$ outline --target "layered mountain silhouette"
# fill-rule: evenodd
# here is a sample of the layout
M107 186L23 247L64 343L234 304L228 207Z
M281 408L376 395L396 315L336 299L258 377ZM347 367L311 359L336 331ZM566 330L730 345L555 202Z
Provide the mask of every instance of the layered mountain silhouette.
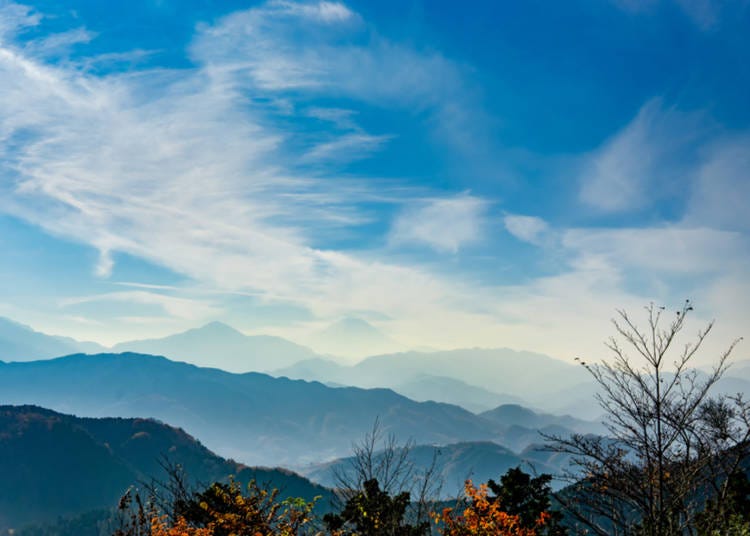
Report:
M366 387L383 386L422 399L428 399L429 395L443 393L438 400L457 403L465 407L480 411L505 403L520 403L554 413L569 406L568 401L559 398L556 393L585 384L593 384L589 374L584 369L541 354L501 348L497 349L466 349L431 352L407 352L369 357L353 366L339 365L330 361L318 360L304 361L287 368L274 371L275 375ZM451 389L443 390L438 385L446 384L453 380ZM584 409L591 410L590 397ZM422 387L415 388L422 381Z
M567 415L562 416L536 412L517 404L505 404L488 411L481 413L482 416L499 424L506 426L522 426L528 428L532 428L539 429L550 426L556 426L565 428L580 433L591 433L596 424L591 422L580 419ZM602 428L601 432L605 432Z
M77 341L71 338L49 335L35 331L30 327L5 318L0 317L0 360L7 361L28 361L51 358L76 353L94 353L104 351L104 347L94 343Z
M442 351L389 353L370 357L352 366L320 356L310 349L279 337L260 335L248 336L223 323L213 322L205 326L159 339L125 342L115 346L115 350L165 356L170 359L237 372L266 371L273 375L321 382L328 385L370 388L387 388L416 401L433 401L455 404L474 412L482 412L504 404L517 404L554 414L572 414L585 419L596 419L602 410L591 402L597 387L585 369L541 354L504 349L465 349ZM98 353L103 351L101 346L64 337L46 335L12 321L0 318L0 361L27 361L80 353ZM361 319L346 318L323 331L324 337L359 345L363 352L373 352L381 346L393 343L369 323ZM716 389L718 393L750 393L750 360L736 362Z
M165 356L172 359L191 362L203 366L215 367L237 372L264 371L286 367L301 361L317 358L317 354L308 348L279 337L264 335L248 336L221 322L213 322L200 327L162 338L122 342L109 350L118 353L130 351L140 353ZM32 361L82 353L94 354L108 351L105 347L93 342L82 342L71 338L44 334L22 324L0 317L0 361Z
M266 371L290 365L301 360L315 358L316 354L312 350L279 337L263 335L248 336L221 322L213 322L202 327L162 338L119 343L111 349L116 353L131 352L164 356L174 360L187 361L202 366L214 367L235 372Z
M390 376L380 377L378 382L364 375L358 374L355 367L347 366L322 357L302 361L291 366L270 372L274 376L317 381L332 386L357 386L367 388L379 387L388 388L400 394L417 401L434 401L458 405L472 412L479 413L507 403L529 404L521 397L499 393L449 377L415 372L403 374L396 368Z
M129 487L151 479L165 480L167 476L161 462L165 461L182 466L192 481L206 483L223 480L232 475L240 482L257 481L282 490L282 497L299 496L311 499L316 496L331 498L327 490L294 473L285 470L247 467L214 454L184 431L153 420L109 418L100 419L80 418L33 406L0 406L0 533L31 522L38 523L55 519L59 516L73 516L97 509L109 510L115 507L120 497Z
M455 405L432 402L416 402L387 389L334 388L315 382L277 378L258 373L238 374L171 361L162 357L128 353L124 354L76 355L46 361L0 364L0 404L37 404L59 411L85 416L152 417L183 428L220 454L254 465L298 466L349 455L352 442L364 436L378 418L387 431L404 440L412 439L418 443L440 445L470 441L494 441L518 450L540 438L533 426L519 427L516 422L477 415ZM550 417L544 424L555 424L565 431L569 418L557 423Z
M449 443L464 440L498 440L498 425L456 406L429 402L418 403L387 389L331 388L318 383L275 378L259 373L235 374L172 361L165 358L137 354L74 355L47 361L0 364L0 403L34 403L60 411L88 416L153 417L185 429L218 453L252 464L296 465L347 455L352 442L369 430L376 418L400 438L413 438L421 443Z
M248 336L223 323L215 322L163 338L120 343L113 348L115 352L131 352L164 356L170 359L237 372L270 371L275 375L298 379L315 380L330 384L390 388L403 395L418 401L435 401L456 404L472 411L483 411L504 403L531 404L521 388L515 388L525 379L518 376L517 361L525 359L526 354L502 350L464 350L445 352L387 354L366 359L355 366L345 366L333 360L320 357L310 349L279 337L260 335ZM29 361L79 353L100 353L104 348L94 343L80 342L70 338L46 335L6 319L0 319L0 361ZM348 318L336 323L324 332L331 342L338 339L374 351L395 345L364 320ZM519 381L509 387L502 382L492 385L485 378L493 376L501 379L515 373ZM483 387L471 371L474 367L486 371ZM561 389L565 387L565 375L553 371ZM565 370L575 368L550 358L545 358ZM449 363L455 357L463 366ZM545 366L546 371L554 367Z
M525 403L520 397L496 393L480 387L474 386L460 380L446 377L427 374L410 376L404 380L394 379L393 384L388 386L398 393L418 401L437 401L459 405L473 412L481 412L505 404L513 403L518 404Z

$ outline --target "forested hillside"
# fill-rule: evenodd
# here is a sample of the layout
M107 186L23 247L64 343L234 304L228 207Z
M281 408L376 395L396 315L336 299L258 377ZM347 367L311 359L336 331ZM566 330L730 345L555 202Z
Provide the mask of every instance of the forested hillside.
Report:
M0 532L32 522L39 523L54 520L59 516L72 516L98 509L112 509L130 486L138 486L153 479L167 481L164 463L181 466L193 482L225 481L233 474L239 482L257 481L282 490L282 496L304 497L311 499L316 496L328 497L328 491L287 470L248 467L217 456L184 431L150 419L80 418L33 406L0 406Z

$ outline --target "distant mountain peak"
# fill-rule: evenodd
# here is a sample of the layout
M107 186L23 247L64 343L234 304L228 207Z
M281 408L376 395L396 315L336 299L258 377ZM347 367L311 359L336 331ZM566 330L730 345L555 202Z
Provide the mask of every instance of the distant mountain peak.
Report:
M78 352L84 352L89 353L101 351L103 347L95 343L78 341L72 338L47 334L40 332L29 326L4 317L0 317L0 359L7 361L26 361L52 358Z
M363 319L356 317L345 317L335 322L323 331L330 332L346 331L350 333L355 333L357 332L380 336L384 336L378 329L368 322Z
M313 335L311 343L313 347L328 354L355 357L361 357L403 350L402 346L385 335L377 328L362 318L354 317L344 317Z
M493 413L498 416L508 416L528 418L537 416L536 412L519 404L502 404L489 412Z
M198 332L209 333L217 335L226 334L230 334L235 335L239 334L245 336L240 331L233 327L223 322L219 321L212 321L198 328L189 331Z
M190 362L202 366L215 367L236 372L265 371L292 365L294 363L317 356L312 350L279 337L263 335L246 335L229 325L219 321L213 321L208 324L161 338L121 342L111 349L116 352L131 351L140 353L162 355L174 360Z
M6 326L11 327L15 329L22 329L26 331L35 331L29 326L21 323L8 318L0 316L0 326Z

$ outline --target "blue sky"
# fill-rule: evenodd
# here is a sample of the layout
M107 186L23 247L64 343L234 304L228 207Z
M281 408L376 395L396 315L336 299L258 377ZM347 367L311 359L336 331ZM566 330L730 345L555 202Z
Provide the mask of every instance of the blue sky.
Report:
M750 155L750 3L743 0L593 0L505 2L371 1L334 2L165 0L41 2L25 5L0 0L0 263L0 313L46 331L107 343L169 333L214 320L224 320L249 333L276 333L305 343L311 334L343 316L364 317L406 347L506 346L543 351L563 358L600 352L615 307L637 310L651 300L674 307L691 297L701 320L718 320L717 346L745 333L750 317L749 245Z

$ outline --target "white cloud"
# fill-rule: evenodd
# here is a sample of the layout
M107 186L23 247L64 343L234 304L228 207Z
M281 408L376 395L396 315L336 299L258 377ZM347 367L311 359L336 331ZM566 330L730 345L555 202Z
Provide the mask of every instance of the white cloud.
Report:
M25 48L25 52L33 56L48 56L67 53L74 45L89 43L96 35L84 28L78 28L69 31L53 34L46 38L36 41L30 42Z
M570 229L565 232L562 239L562 245L585 256L603 256L612 264L618 264L625 268L633 268L646 271L695 275L711 272L718 273L723 271L728 264L742 259L747 248L747 239L739 233L703 228L688 228L681 225L655 228L589 229Z
M289 2L271 2L258 7L228 15L212 26L201 26L190 51L196 60L209 67L212 76L221 77L231 73L258 88L271 91L306 91L353 97L381 104L399 104L423 109L431 106L450 105L449 96L458 97L463 87L458 67L436 52L426 53L394 43L360 24L357 17L310 16L311 14L338 13L338 8L324 7L330 4L301 4Z
M310 19L330 23L342 22L356 18L356 14L353 12L342 3L325 1L307 4L296 2L281 0L273 0L269 5L299 16Z
M633 120L586 159L580 181L580 200L585 204L603 213L618 213L643 209L670 195L678 194L683 191L687 171L694 162L693 150L705 131L700 114L685 113L664 107L661 99L652 99L644 105Z
M442 76L451 85L450 64L435 54L424 54L380 39L367 46L337 46L325 40L297 45L297 31L314 32L309 12L284 2L268 4L230 17L200 31L194 49L199 67L183 71L136 71L122 75L94 76L67 63L55 66L28 55L21 46L0 46L0 159L0 210L35 224L51 234L91 245L101 252L96 270L102 277L112 272L112 254L123 252L170 269L216 291L257 293L265 299L295 302L319 315L340 315L352 310L374 310L390 316L428 316L470 291L452 281L411 266L378 261L311 246L327 226L352 226L367 220L356 206L370 199L392 202L395 197L381 184L320 171L315 176L298 171L299 155L286 150L293 132L275 128L271 111L248 105L247 94L287 98L286 88L338 95L394 106L421 101L438 102ZM424 238L450 250L477 238L480 201L467 195L426 209L457 218L441 237ZM372 150L383 141L351 127L339 135L306 133L318 141L316 159L341 153L336 149ZM342 23L341 10L320 4L319 18L336 28ZM106 294L106 299L152 300L154 294ZM183 302L159 301L172 314L178 315ZM464 312L445 310L445 319L462 317ZM329 62L334 72L324 72Z
M539 244L543 234L547 232L549 227L547 223L542 219L537 217L523 215L509 214L504 217L504 223L507 231L520 240L526 242L533 244Z
M220 308L203 301L173 296L145 290L135 290L131 291L113 292L81 297L65 299L59 304L64 308L93 303L99 304L117 302L159 307L165 314L174 319L183 319L197 322L213 318L222 312Z
M750 198L750 134L745 133L722 138L710 144L702 152L702 160L696 172L684 218L687 224L708 225L722 229L750 231L750 214L747 203Z
M479 198L468 195L462 195L458 197L426 200L404 210L395 220L390 235L390 242L395 245L406 244L422 244L442 252L457 253L463 246L480 242L485 230L485 213L487 209L487 202Z
M109 277L112 273L114 266L114 261L112 257L111 252L105 249L101 249L99 253L99 258L95 268L95 274L100 277Z
M464 67L433 50L422 50L389 40L355 14L344 16L348 8L321 7L330 3L301 4L290 2L270 2L251 9L228 15L213 25L201 27L190 49L194 59L207 67L212 76L231 84L240 80L258 90L293 96L300 93L330 97L352 98L382 107L395 107L412 114L424 112L437 139L475 163L485 159L487 133L483 130L487 119L479 104L481 97L463 74Z
M51 234L91 245L101 252L98 268L103 277L112 270L111 255L123 252L173 270L214 295L187 288L166 297L154 288L84 297L66 306L115 302L156 306L176 321L168 325L179 329L223 313L217 295L226 291L299 305L322 319L367 309L388 316L395 338L407 344L440 346L501 345L535 349L565 356L596 347L609 332L607 321L615 306L638 307L650 297L625 291L623 255L629 266L651 269L663 243L675 258L657 269L672 272L693 263L705 273L713 272L716 260L732 254L733 235L702 230L683 251L671 243L684 235L668 232L656 240L647 232L608 236L572 231L565 238L571 267L564 273L512 287L493 287L405 264L323 248L318 234L328 227L348 228L370 220L357 203L374 200L394 203L395 194L372 179L340 176L323 167L316 174L299 172L300 154L288 146L317 147L318 163L342 151L373 151L385 140L358 127L356 116L340 109L309 111L309 96L343 97L384 107L433 112L436 121L451 117L445 134L462 132L461 125L470 114L460 102L464 89L459 67L439 55L390 42L370 29L352 39L336 39L367 25L335 5L276 2L233 15L201 29L191 50L197 66L185 71L133 71L123 75L94 76L69 64L55 66L4 40L0 46L0 210L35 224ZM620 134L593 156L589 176L589 201L603 210L623 210L642 206L662 168L662 155L674 155L691 142L680 141L673 151L669 138L682 123L682 116L652 103ZM406 207L395 220L389 236L393 244L419 244L454 253L485 238L488 202L475 196L439 197L402 188ZM294 132L276 127L274 114L302 113L337 122L335 136L313 132L300 143ZM521 239L538 240L545 234L539 221L512 219L504 222ZM645 149L644 176L624 169L632 164L624 153L640 154ZM38 317L40 326L63 325L54 315ZM274 103L272 111L251 102L257 94ZM623 195L624 206L606 199L608 194ZM34 315L21 311L18 318L36 324ZM122 325L112 338L130 338ZM143 323L144 317L136 313L129 320ZM164 327L148 332L163 336ZM626 178L637 175L635 188ZM102 330L90 328L91 338Z
M359 132L355 132L339 136L331 141L324 141L319 143L313 147L303 155L302 160L308 162L347 161L351 161L368 157L380 149L392 137L387 135L377 136Z
M10 2L3 1L0 5L0 45L4 45L6 41L11 40L17 33L25 28L32 27L38 25L41 19L41 15L33 11L30 7Z

